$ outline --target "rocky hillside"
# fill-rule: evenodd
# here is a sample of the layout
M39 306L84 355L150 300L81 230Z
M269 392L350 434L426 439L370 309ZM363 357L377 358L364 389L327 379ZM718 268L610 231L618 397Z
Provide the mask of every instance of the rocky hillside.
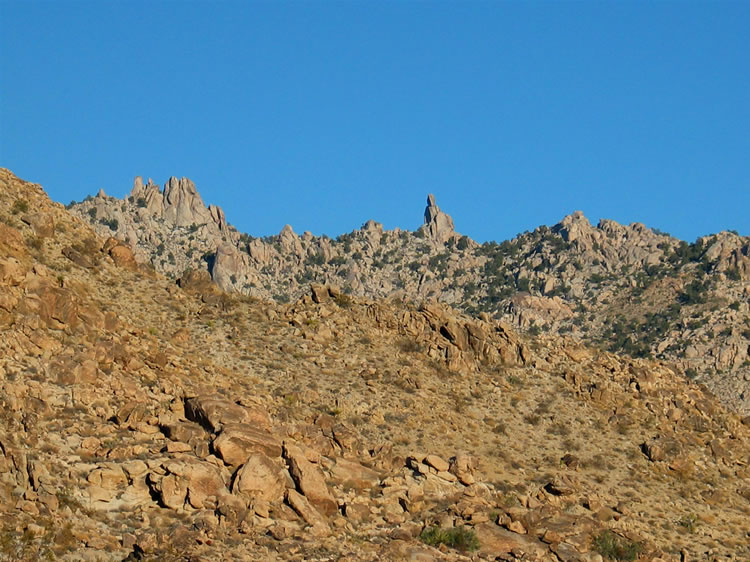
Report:
M0 560L511 560L600 562L604 560L746 560L750 555L750 418L741 419L670 364L588 348L571 338L554 335L524 336L488 315L473 319L443 304L364 299L321 285L307 286L307 294L287 305L221 291L204 270L187 271L176 282L137 262L127 244L97 236L89 226L48 200L41 188L0 171Z
M113 235L127 242L139 260L153 265L156 270L176 280L187 268L207 270L222 289L282 303L298 300L311 282L340 286L346 294L368 298L398 298L408 302L439 301L476 316L505 321L521 331L562 333L599 348L636 357L663 359L709 387L723 402L739 412L750 413L750 239L728 232L702 238L691 244L635 223L627 227L605 219L595 227L578 211L551 228L544 226L506 242L479 244L455 232L451 217L439 209L433 196L428 197L423 226L414 232L400 230L384 231L382 225L370 220L360 229L333 239L305 233L299 237L287 224L279 235L256 239L229 226L220 207L205 206L192 181L171 178L162 190L150 180L145 184L137 177L130 196L123 201L101 193L69 208L74 214L89 222L101 236Z

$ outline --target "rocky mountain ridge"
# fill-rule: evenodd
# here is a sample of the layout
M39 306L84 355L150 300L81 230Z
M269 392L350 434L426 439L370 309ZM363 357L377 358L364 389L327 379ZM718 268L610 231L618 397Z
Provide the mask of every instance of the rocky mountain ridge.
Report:
M317 283L292 304L274 303L220 290L205 270L190 270L174 281L137 262L127 244L95 235L88 225L48 200L41 188L0 171L0 560L27 560L522 560L558 562L744 560L750 555L750 420L726 410L715 398L668 363L613 354L552 333L525 337L497 319L469 317L444 304L363 299Z
M455 232L452 219L438 207L432 194L428 197L423 226L411 233L397 228L387 232L375 220L335 239L305 233L298 236L288 224L276 237L256 238L235 231L219 207L205 206L190 180L171 178L163 188L136 178L130 197L120 200L101 194L68 207L76 215L89 221L100 235L113 235L127 242L139 260L149 262L160 272L177 279L187 268L207 269L221 289L286 303L303 295L311 282L340 286L347 294L371 298L393 298L417 302L434 299L478 316L486 314L523 330L557 332L604 349L666 360L712 389L727 404L740 412L750 412L750 239L728 232L702 237L692 245L638 223L625 226L606 219L594 226L578 211L552 227L543 226L504 242L479 244Z

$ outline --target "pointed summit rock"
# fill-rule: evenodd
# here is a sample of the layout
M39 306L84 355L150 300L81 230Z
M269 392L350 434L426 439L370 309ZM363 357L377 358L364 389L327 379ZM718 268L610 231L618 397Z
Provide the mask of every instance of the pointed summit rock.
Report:
M164 215L165 219L179 226L188 226L192 224L205 224L212 220L211 214L206 207L197 191L194 183L187 178L178 179L171 176L164 189L165 210Z
M433 194L429 194L427 198L427 204L424 215L424 227L427 234L430 239L436 242L443 243L455 236L453 219L449 215L441 211L437 205Z
M145 186L141 176L136 176L130 195L139 207L145 207L149 213L161 216L163 213L163 205L164 207L163 195L159 186L153 183L153 179L149 178Z

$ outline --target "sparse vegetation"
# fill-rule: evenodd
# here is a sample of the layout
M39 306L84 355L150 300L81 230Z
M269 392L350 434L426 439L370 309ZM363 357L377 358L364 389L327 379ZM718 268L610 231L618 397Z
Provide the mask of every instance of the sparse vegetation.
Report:
M23 199L16 199L11 209L11 214L15 215L28 212L29 208L28 200Z
M593 538L593 545L595 550L604 557L610 560L617 561L625 561L627 562L635 560L641 549L640 545L637 543L615 534L609 530L605 530Z
M446 529L441 528L437 525L426 529L421 533L420 537L423 542L431 546L438 546L442 544L461 551L473 551L479 549L480 544L475 531L462 526Z

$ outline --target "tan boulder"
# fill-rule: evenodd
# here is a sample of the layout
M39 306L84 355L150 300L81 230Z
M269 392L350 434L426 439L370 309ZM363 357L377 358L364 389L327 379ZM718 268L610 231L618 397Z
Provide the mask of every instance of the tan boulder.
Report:
M424 215L424 230L430 239L437 243L441 244L452 238L456 237L453 220L449 215L441 211L437 205L433 194L429 194L427 200L427 204Z
M341 458L337 458L335 463L331 469L331 477L333 481L344 486L346 488L352 488L358 490L363 490L372 488L380 482L382 475L378 472L372 469L368 468L357 462Z
M26 247L23 235L16 229L7 225L3 222L0 222L0 248L2 248L4 253L11 256L20 257L26 254Z
M23 221L34 229L34 233L40 238L51 238L55 233L55 218L49 213L33 213L35 214L24 217Z
M162 465L167 474L160 475L152 471L148 477L148 483L165 506L174 509L184 508L188 505L198 509L204 508L207 500L216 498L228 492L221 474L217 467L206 462L185 458L166 462Z
M654 462L671 460L681 455L682 448L679 442L674 438L663 436L658 436L642 444L642 450L649 459Z
M124 490L128 483L127 477L121 468L116 465L106 466L95 469L88 475L87 480L89 487L88 489L90 501L94 502L99 501L108 502L117 496L120 491Z
M186 443L193 444L200 441L204 441L207 435L205 430L198 424L193 422L177 421L173 421L162 424L161 428L166 437L174 441L178 441Z
M260 453L269 457L280 457L282 452L280 441L270 432L250 424L229 424L224 427L219 435L213 442L214 449L227 465L238 466L246 462L253 453Z
M289 488L286 493L286 498L290 506L301 516L303 520L311 526L310 533L319 537L328 536L331 532L330 527L326 519L311 504L306 497Z
M478 467L478 463L477 459L464 454L459 454L451 459L449 471L456 476L461 483L468 486L475 483L474 472Z
M16 286L20 285L23 281L26 273L24 268L19 261L12 257L7 257L7 258L0 260L0 283L4 285Z
M214 296L222 292L219 288L212 280L209 272L204 270L188 269L183 274L178 280L178 285L188 293L201 295L205 297Z
M490 523L478 524L474 529L481 544L479 554L494 557L501 555L512 553L516 556L526 555L530 559L547 560L549 555L548 547L532 535L515 533Z
M444 472L449 470L450 464L437 455L431 454L425 457L423 461L426 464L432 467L439 472Z
M283 448L283 453L289 465L291 475L299 489L306 497L320 512L326 515L331 515L337 511L337 504L327 487L324 475L320 467L308 460L301 447L290 441L284 441Z
M256 453L251 455L236 473L232 487L233 493L247 496L254 500L272 502L283 499L286 479L280 466L272 460L263 454Z
M26 302L51 329L63 329L67 327L76 327L79 323L79 304L71 290L45 285L41 285L34 293L27 295Z
M270 419L267 413L259 409L251 410L228 400L219 395L206 395L188 399L185 404L185 413L187 418L200 424L207 429L213 432L219 432L225 424L253 423L263 428L270 428Z
M123 244L118 244L107 251L117 267L134 271L138 269L138 265L132 250L127 246Z

